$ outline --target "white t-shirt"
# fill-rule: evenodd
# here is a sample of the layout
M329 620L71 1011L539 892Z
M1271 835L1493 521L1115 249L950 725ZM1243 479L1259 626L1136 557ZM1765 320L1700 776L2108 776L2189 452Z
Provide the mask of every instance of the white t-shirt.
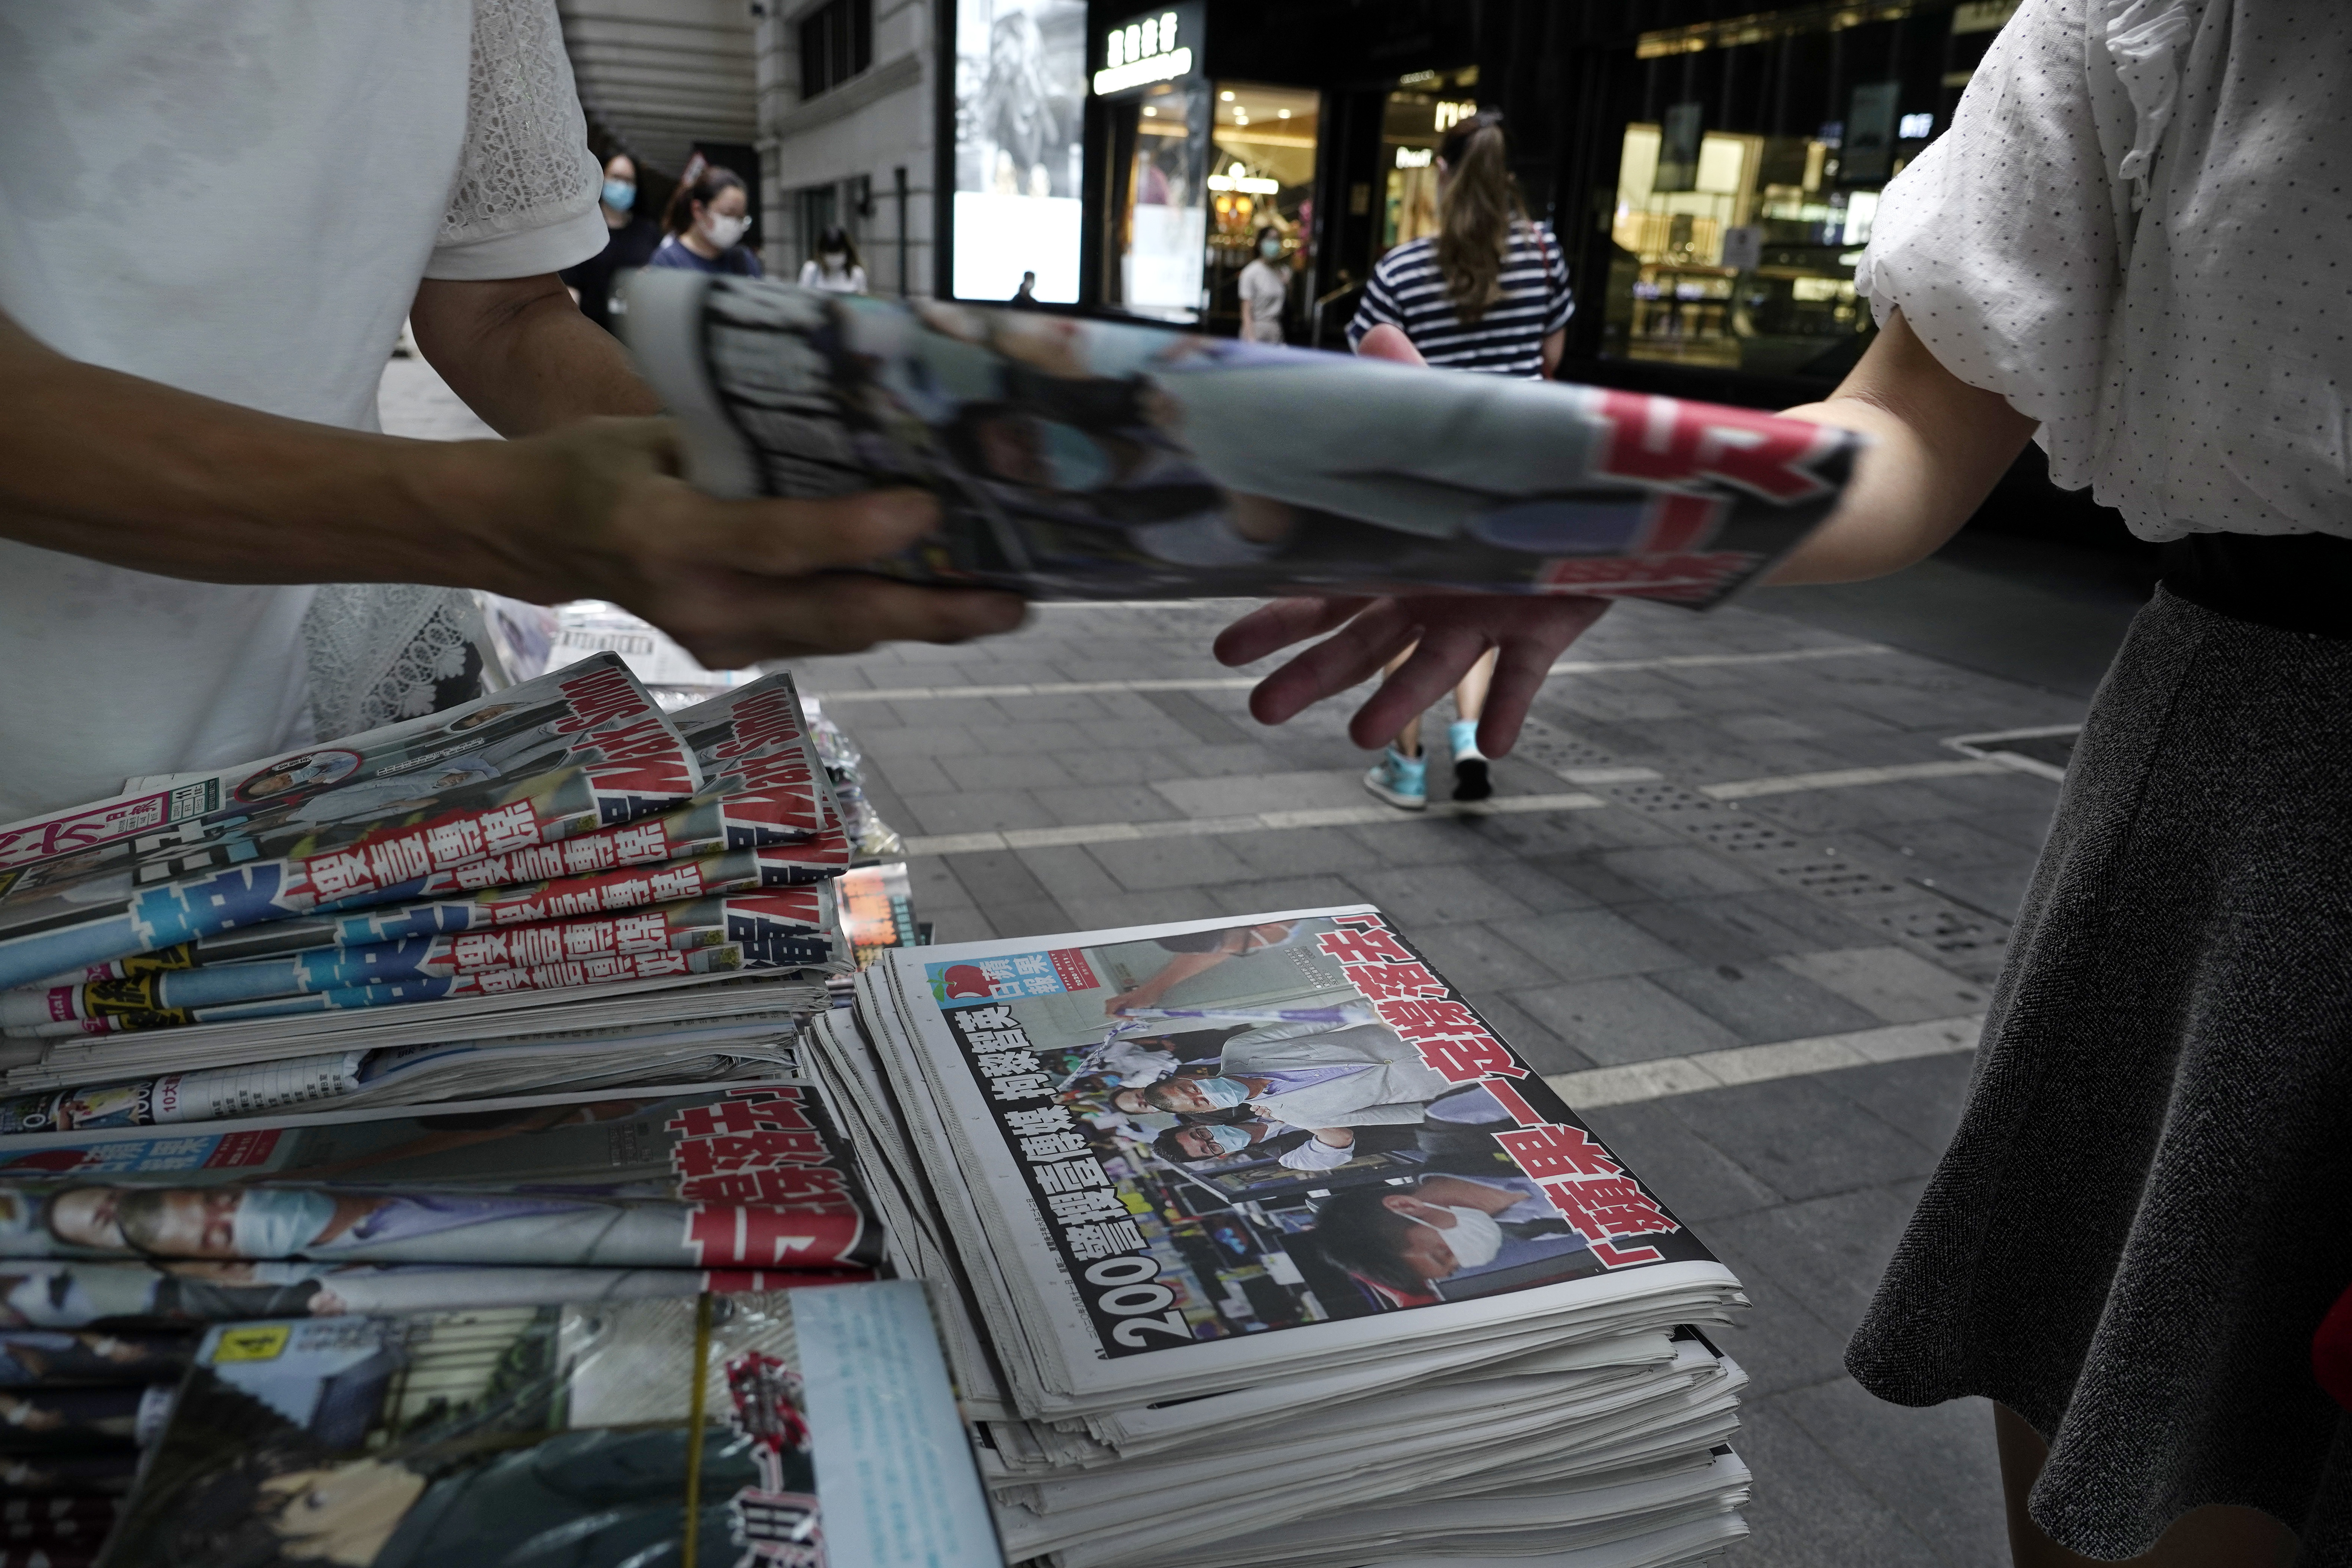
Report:
M1944 367L2040 421L2053 480L2119 509L2137 535L2157 542L2201 531L2352 534L2352 204L2344 198L2345 103L2352 89L2352 7L2338 0L2027 0L1986 52L1948 132L1885 188L1856 280L1882 322L1895 307Z
M600 184L551 0L417 0L322 6L314 0L78 0L7 7L0 26L0 309L49 347L77 359L268 412L350 428L375 429L378 383L420 278L501 279L551 272L601 250ZM215 584L165 578L0 540L0 822L114 793L125 777L231 763L309 740L303 623L313 588Z
M864 295L868 291L866 271L862 266L851 266L845 268L827 268L814 258L804 262L798 278L799 286L827 291Z
M1283 342L1283 315L1287 295L1288 277L1286 270L1261 257L1251 261L1243 270L1236 283L1239 298L1252 307L1252 341L1278 344Z

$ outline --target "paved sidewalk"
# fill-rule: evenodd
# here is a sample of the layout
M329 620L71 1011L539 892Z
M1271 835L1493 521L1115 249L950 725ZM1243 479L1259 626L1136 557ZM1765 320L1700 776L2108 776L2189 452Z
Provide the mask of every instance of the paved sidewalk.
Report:
M1337 706L1269 731L1246 716L1244 683L1207 658L1208 639L1234 605L1042 606L1022 634L967 648L909 647L802 665L799 674L866 751L876 804L909 839L919 909L946 942L1370 900L1387 909L1747 1282L1756 1310L1723 1342L1754 1378L1741 1451L1758 1474L1753 1539L1730 1555L1739 1567L2006 1563L1989 1415L1979 1403L1908 1412L1876 1403L1843 1374L1839 1354L1958 1112L1976 1025L2057 790L2052 782L1960 755L1947 738L2077 721L2083 701L1768 615L1622 606L1571 651L1518 752L1496 764L1495 810L1415 819L1371 802Z

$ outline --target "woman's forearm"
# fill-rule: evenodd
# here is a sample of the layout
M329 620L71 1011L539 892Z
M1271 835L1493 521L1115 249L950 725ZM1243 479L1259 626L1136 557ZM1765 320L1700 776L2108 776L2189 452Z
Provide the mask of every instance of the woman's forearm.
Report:
M1769 580L1775 584L1845 582L1882 575L1925 559L1961 528L2021 451L2037 426L1996 394L1969 385L1943 369L1898 313L1891 317L1860 363L1828 400L1787 410L1786 416L1856 430L1870 437L1839 509Z

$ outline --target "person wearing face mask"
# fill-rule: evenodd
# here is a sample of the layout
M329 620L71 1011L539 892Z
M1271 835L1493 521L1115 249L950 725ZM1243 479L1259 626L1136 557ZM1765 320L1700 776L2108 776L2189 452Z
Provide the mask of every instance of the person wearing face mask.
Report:
M1307 1129L1249 1117L1242 1120L1189 1120L1153 1139L1153 1152L1171 1163L1189 1164L1248 1153L1258 1159L1271 1158L1283 1168L1302 1172L1335 1169L1363 1154L1416 1150L1420 1145L1419 1130L1400 1126Z
M662 239L659 228L637 205L638 185L635 163L626 153L619 153L605 161L597 210L608 234L603 251L558 273L579 304L582 313L597 325L617 333L614 317L624 307L615 291L622 273L646 266Z
M681 181L664 218L667 235L648 262L649 266L751 277L764 276L757 254L740 244L750 227L748 190L742 179L731 171L707 163L688 181Z
M867 276L855 247L844 228L837 226L825 228L819 239L815 256L803 264L798 279L800 286L831 292L864 295L869 291Z
M1514 1270L1512 1285L1533 1285L1587 1272L1594 1266L1588 1245L1553 1208L1537 1184L1523 1176L1431 1174L1410 1185L1366 1185L1344 1190L1318 1205L1310 1236L1328 1260L1349 1272L1403 1296L1457 1298L1479 1293L1476 1278Z
M1285 342L1283 321L1289 286L1289 271L1283 262L1284 243L1279 230L1269 225L1258 230L1255 258L1244 268L1237 282L1241 310L1241 339L1276 345Z

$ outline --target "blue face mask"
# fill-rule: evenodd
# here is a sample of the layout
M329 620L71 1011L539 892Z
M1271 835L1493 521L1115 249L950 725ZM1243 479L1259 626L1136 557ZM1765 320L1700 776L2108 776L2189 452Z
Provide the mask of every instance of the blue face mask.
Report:
M636 190L633 183L609 179L603 183L602 200L608 206L616 211L625 212L632 208Z
M1231 1078L1217 1077L1192 1080L1192 1087L1213 1109L1224 1110L1242 1104L1248 1099L1248 1088L1244 1082Z
M1240 1127L1225 1124L1212 1124L1199 1127L1194 1130L1208 1138L1216 1147L1220 1154L1228 1155L1238 1153L1247 1149L1253 1142L1247 1131Z

